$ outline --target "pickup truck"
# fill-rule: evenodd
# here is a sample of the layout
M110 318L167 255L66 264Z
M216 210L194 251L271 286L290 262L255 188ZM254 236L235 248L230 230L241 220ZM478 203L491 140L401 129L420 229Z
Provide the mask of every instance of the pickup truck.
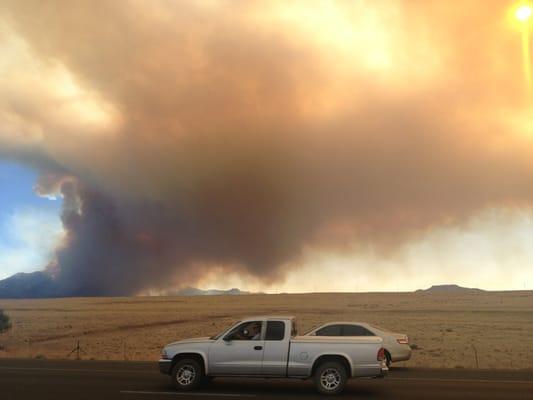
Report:
M388 370L386 365L382 339L376 336L348 337L298 336L294 317L263 316L243 319L221 333L211 337L183 340L169 344L162 350L159 365L160 372L171 376L171 381L177 390L193 390L214 377L224 376L313 379L317 390L323 394L337 394L343 391L348 378L365 377L372 378L383 377Z

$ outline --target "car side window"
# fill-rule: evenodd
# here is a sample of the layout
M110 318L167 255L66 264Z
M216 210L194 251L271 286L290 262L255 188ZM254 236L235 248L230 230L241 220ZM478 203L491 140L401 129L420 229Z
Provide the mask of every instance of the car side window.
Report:
M316 336L341 336L341 325L330 325L316 331Z
M285 335L285 323L281 321L268 321L267 324L266 335L265 340L269 341L280 341L284 339Z
M232 330L229 334L225 336L225 340L239 341L240 340L260 340L261 338L262 321L249 321L241 324Z
M376 335L364 327L359 325L343 325L342 328L342 336L374 336Z

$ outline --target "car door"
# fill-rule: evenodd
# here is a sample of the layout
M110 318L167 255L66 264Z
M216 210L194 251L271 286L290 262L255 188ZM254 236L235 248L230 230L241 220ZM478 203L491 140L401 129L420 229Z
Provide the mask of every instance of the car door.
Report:
M275 376L285 376L287 371L288 354L290 335L290 321L282 321L268 320L266 323L266 329L264 345L264 350L262 368L262 375Z
M261 375L264 344L264 321L247 321L238 325L211 345L209 351L209 373L213 375Z

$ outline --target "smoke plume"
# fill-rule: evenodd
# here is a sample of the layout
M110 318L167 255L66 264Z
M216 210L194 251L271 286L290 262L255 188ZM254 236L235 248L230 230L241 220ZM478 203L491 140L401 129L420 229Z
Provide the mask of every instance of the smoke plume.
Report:
M370 245L387 257L400 245L441 224L457 224L488 206L531 207L533 196L532 108L523 89L519 48L515 32L505 24L505 4L474 2L462 9L443 2L338 2L334 3L226 1L203 2L5 1L0 6L0 43L6 51L0 64L0 155L35 167L42 173L35 190L40 194L60 193L63 198L62 220L66 234L47 270L66 295L129 295L145 289L192 285L214 266L270 282L282 279L289 265L296 265L305 247L342 251L347 246Z

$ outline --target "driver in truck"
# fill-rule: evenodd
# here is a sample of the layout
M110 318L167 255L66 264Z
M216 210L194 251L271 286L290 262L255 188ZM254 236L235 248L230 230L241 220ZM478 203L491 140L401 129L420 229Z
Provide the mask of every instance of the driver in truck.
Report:
M235 339L240 340L260 340L261 334L261 324L258 322L252 322L246 326L238 332L235 335Z
M251 340L260 340L261 334L261 325L258 323L254 323L251 328L250 331Z

